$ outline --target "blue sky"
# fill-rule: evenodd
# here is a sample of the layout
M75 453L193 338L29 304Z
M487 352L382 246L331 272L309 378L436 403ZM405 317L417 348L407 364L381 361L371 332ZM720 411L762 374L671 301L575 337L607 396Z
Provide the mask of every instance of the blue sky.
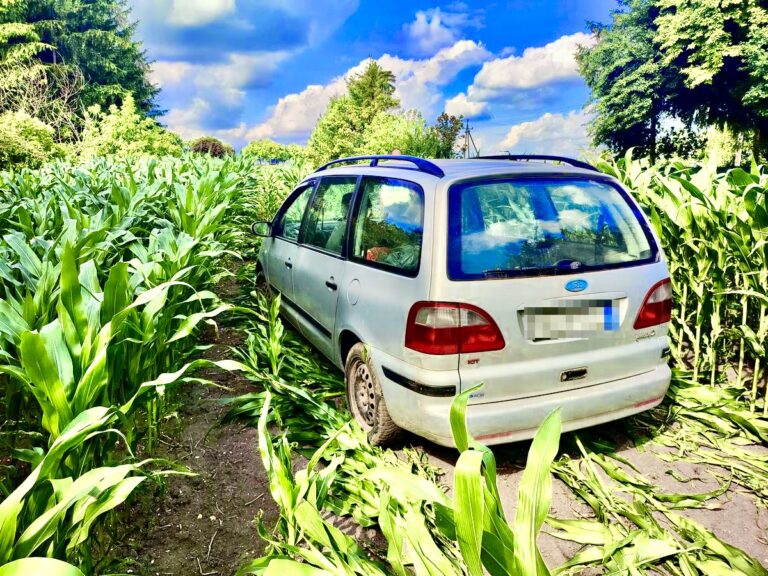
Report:
M168 112L162 121L186 138L213 133L237 146L259 137L303 144L330 99L344 92L345 78L361 70L371 58L397 75L397 93L404 109L417 109L429 123L443 110L470 118L476 141L484 154L508 149L514 152L577 154L589 145L586 134L588 90L577 72L573 54L578 46L593 42L586 29L587 21L607 22L616 0L510 0L485 3L454 2L376 2L364 0L128 0L139 23L138 33L153 63L153 79L162 89L159 105Z

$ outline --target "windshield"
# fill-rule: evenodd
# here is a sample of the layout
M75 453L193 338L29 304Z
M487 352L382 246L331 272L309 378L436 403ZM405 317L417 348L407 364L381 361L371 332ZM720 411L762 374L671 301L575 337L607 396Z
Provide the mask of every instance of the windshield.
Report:
M624 192L608 183L589 179L567 178L519 178L504 180L473 181L453 186L449 193L449 278L459 280L527 275L555 274L614 268L654 261L656 256L655 244L640 214L628 201Z

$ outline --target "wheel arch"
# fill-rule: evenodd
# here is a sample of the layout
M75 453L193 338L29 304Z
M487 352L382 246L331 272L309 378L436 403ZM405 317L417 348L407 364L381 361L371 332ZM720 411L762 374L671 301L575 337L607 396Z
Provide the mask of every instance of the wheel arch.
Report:
M340 357L340 364L343 368L346 364L347 358L350 351L355 344L363 342L361 338L358 337L356 333L349 329L345 329L339 334L338 341L338 350Z

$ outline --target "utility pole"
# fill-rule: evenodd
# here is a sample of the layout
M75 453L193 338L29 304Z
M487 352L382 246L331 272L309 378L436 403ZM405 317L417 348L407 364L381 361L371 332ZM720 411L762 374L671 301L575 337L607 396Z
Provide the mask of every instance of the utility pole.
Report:
M472 136L468 119L465 125L465 141L464 145L465 155L465 159L469 159L469 154L470 144L471 144L475 154L474 155L475 157L479 156L479 151L476 145Z

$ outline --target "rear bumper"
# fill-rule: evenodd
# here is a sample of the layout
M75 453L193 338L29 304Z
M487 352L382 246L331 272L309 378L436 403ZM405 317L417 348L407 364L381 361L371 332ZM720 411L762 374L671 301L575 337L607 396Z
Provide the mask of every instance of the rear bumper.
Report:
M667 364L661 364L651 371L631 377L579 389L516 400L482 404L471 404L467 410L469 429L476 439L486 445L500 444L533 438L541 422L556 408L561 408L563 432L600 424L632 415L653 408L663 400L671 379L671 372ZM372 356L391 418L401 427L443 446L454 446L449 421L450 406L453 398L430 396L413 391L384 377L382 365L408 378L426 385L459 387L458 371L427 371L401 362L390 356L374 350Z

